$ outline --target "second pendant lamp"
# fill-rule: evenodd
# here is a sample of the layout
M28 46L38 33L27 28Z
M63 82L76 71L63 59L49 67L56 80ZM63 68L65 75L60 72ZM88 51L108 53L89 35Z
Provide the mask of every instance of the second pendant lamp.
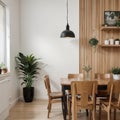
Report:
M67 12L67 21L66 30L63 31L60 36L62 38L69 37L73 37L74 39L75 35L70 29L70 27L68 23L68 0L66 0L66 4Z

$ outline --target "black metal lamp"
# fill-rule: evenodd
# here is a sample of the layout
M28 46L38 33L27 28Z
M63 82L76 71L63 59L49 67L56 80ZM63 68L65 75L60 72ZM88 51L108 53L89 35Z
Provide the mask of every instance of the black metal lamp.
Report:
M61 38L68 37L73 37L74 39L75 35L70 29L70 27L68 23L68 0L67 1L67 5L66 3L67 9L67 21L66 30L63 31L60 36Z

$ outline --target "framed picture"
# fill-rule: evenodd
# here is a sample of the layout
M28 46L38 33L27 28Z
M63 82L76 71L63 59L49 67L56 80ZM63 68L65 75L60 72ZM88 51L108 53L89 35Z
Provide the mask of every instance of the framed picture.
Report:
M104 11L104 24L110 26L115 26L119 25L120 27L120 11Z

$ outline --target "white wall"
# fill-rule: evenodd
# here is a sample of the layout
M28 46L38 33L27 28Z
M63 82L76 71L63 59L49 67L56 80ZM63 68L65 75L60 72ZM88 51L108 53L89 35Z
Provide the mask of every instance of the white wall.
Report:
M1 0L7 5L8 11L9 9L10 21L10 79L11 77L10 82L10 92L9 90L10 94L9 92L10 96L10 104L14 104L17 99L18 99L19 95L18 83L18 79L16 75L15 68L15 56L17 55L20 48L19 45L20 45L19 40L19 0Z
M69 73L78 73L79 71L79 42L78 38L79 34L79 0L69 0L69 19L70 29L75 32L76 38L74 39L68 39L60 38L60 33L65 29L66 25L66 0L20 0L20 39L21 51L27 54L33 53L38 57L42 58L42 61L47 65L41 73L41 77L40 74L37 82L36 80L35 86L36 90L35 94L36 98L42 98L42 99L46 98L46 93L43 81L43 76L45 73L49 74L49 75L51 79L52 89L55 90L60 90L60 78L63 77L67 77L68 72Z

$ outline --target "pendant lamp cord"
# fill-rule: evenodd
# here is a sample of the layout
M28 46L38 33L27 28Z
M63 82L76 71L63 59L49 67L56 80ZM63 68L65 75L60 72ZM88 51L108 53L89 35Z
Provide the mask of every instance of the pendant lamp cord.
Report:
M67 21L67 25L68 23L68 0L66 0L66 4L67 10L67 19L66 17Z
M66 4L67 12L67 19L66 17L67 21L66 30L69 30L70 28L68 22L68 0L66 0Z

